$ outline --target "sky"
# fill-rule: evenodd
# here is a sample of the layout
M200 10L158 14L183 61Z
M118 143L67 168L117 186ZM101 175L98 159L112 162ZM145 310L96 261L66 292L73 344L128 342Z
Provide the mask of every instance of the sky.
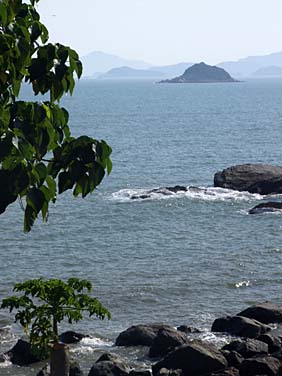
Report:
M183 61L202 61L215 64L222 61L235 60L252 55L262 55L282 51L282 0L79 0L41 0L38 6L41 15L41 19L49 29L51 42L58 42L71 46L82 56L96 50L117 55L126 58L142 60L157 65L173 64Z

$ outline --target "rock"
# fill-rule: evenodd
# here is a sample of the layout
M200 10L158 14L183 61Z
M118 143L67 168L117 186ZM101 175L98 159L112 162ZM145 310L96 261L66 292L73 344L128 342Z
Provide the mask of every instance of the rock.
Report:
M266 303L260 303L249 307L238 314L238 315L257 320L261 322L266 324L271 323L277 323L282 322L282 306L268 302L264 302Z
M220 82L218 83L225 82L239 82L234 79L223 69L215 66L210 66L201 61L201 63L193 65L187 69L185 71L181 76L165 80L159 82L162 83L213 83Z
M7 355L12 363L16 365L22 366L26 366L40 361L41 359L37 356L32 353L30 343L21 339L19 339L13 348L8 351L8 352L4 354Z
M250 210L249 209L249 214L259 214L267 212L278 212L282 210L282 202L265 202L257 205Z
M59 336L60 343L61 342L65 344L70 344L77 343L82 340L82 339L86 337L85 335L72 331L67 331L63 333Z
M239 352L234 351L222 350L222 352L225 357L227 361L229 366L232 367L238 368L238 367L242 362L244 360L243 356L238 353Z
M107 352L103 354L98 358L99 359L95 362L98 363L102 361L107 361L118 362L122 362L122 360L118 355L111 353Z
M188 344L184 345L177 348L173 351L166 355L165 358L160 361L152 366L153 375L156 376L161 368L174 369L181 369L185 375L194 376L201 375L207 373L211 373L223 369L227 367L227 361L223 355L215 346L196 340Z
M211 330L214 332L223 332L231 334L237 336L253 338L259 337L258 336L265 333L271 329L270 327L265 325L258 321L244 317L240 316L227 316L220 318L216 319L213 324Z
M178 327L177 326L177 330L184 333L189 334L195 334L200 333L202 332L198 329L193 327L190 327L186 325L182 325Z
M130 197L130 199L135 199L133 200L140 199L148 199L154 197L154 194L160 194L158 195L168 196L179 193L180 192L185 192L189 189L186 187L177 185L175 186L162 187L149 190L141 194L135 194Z
M242 191L247 191L251 193L258 193L264 195L274 193L282 193L282 166L277 166L262 164L243 164L234 166L233 166L216 173L214 177L214 186Z
M264 355L268 353L268 346L266 343L253 339L247 339L245 340L236 340L226 345L222 348L222 350L235 351L241 355L245 358L250 358L257 355Z
M267 333L267 334L260 335L257 339L260 341L261 341L268 344L269 352L270 353L272 353L277 352L282 350L280 338L271 334Z
M120 362L108 361L101 361L99 362L94 364L90 370L88 376L128 376L130 371L130 369L124 364Z
M173 328L163 328L158 331L157 336L153 339L152 344L149 350L149 357L153 358L166 355L169 352L176 347L188 343L188 339L186 335Z
M151 371L149 370L132 370L131 372L130 370L129 376L151 376Z
M273 357L269 356L265 357L258 357L250 359L245 359L240 366L239 370L240 372L240 376L253 376L260 375L277 376L281 375L281 364L279 360Z
M136 346L140 345L147 346L151 346L153 340L157 335L159 329L166 328L172 328L166 325L160 324L148 324L146 325L140 325L132 326L123 332L119 334L115 342L116 346Z
M239 375L239 371L238 369L234 367L229 367L231 368L226 368L226 369L215 372L208 375L209 376L241 376Z
M158 371L157 376L183 376L183 371L181 369L169 370L165 368L162 368Z

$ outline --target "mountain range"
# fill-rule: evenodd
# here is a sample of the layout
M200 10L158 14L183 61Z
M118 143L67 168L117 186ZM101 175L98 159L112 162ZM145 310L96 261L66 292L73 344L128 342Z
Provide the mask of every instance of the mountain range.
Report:
M121 78L145 78L149 79L162 78L167 79L182 75L185 70L193 65L193 62L182 62L177 64L161 66L154 66L147 62L139 60L132 60L98 51L95 51L81 58L84 67L83 74L84 77L97 78L97 77L105 79L106 78L112 79ZM222 62L215 65L224 69L234 77L236 78L251 77L262 77L264 75L256 72L267 68L268 72L274 69L277 73L281 67L282 69L282 52L277 52L272 54L257 56L251 56L235 61ZM271 76L269 73L264 76Z

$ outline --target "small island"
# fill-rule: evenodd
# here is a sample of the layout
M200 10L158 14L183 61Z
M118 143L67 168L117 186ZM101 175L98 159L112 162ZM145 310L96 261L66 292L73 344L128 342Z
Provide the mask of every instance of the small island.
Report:
M199 63L200 64L195 64L187 69L185 71L182 75L174 78L160 81L160 83L214 83L239 82L230 76L230 74L223 69L216 66L212 66L208 65L203 62Z

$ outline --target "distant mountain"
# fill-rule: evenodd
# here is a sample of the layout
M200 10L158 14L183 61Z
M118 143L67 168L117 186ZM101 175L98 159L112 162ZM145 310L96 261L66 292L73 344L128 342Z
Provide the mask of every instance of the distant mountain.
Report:
M252 56L235 61L225 62L216 65L226 70L235 77L245 77L252 76L254 72L261 68L269 66L277 66L282 67L282 52L273 53L268 55L258 56Z
M176 64L172 65L160 66L154 66L148 69L152 70L162 72L166 78L170 78L174 77L179 76L188 68L194 64L195 63L189 62L183 62Z
M282 77L282 67L276 66L267 66L269 67L264 67L259 69L255 72L253 74L254 77L262 77L260 78L267 77Z
M153 70L147 70L135 69L128 67L124 67L114 68L103 74L98 77L100 79L159 79L163 77L165 76L162 72L158 72Z
M126 66L137 69L146 69L151 67L152 65L143 61L125 59L118 56L105 53L98 51L94 51L89 54L84 56L81 58L83 65L83 76L97 76L97 72L104 73L114 68Z
M213 66L208 65L203 62L199 63L200 64L195 64L187 69L185 71L181 76L168 80L161 81L161 83L213 83L238 82L232 78L224 69Z

